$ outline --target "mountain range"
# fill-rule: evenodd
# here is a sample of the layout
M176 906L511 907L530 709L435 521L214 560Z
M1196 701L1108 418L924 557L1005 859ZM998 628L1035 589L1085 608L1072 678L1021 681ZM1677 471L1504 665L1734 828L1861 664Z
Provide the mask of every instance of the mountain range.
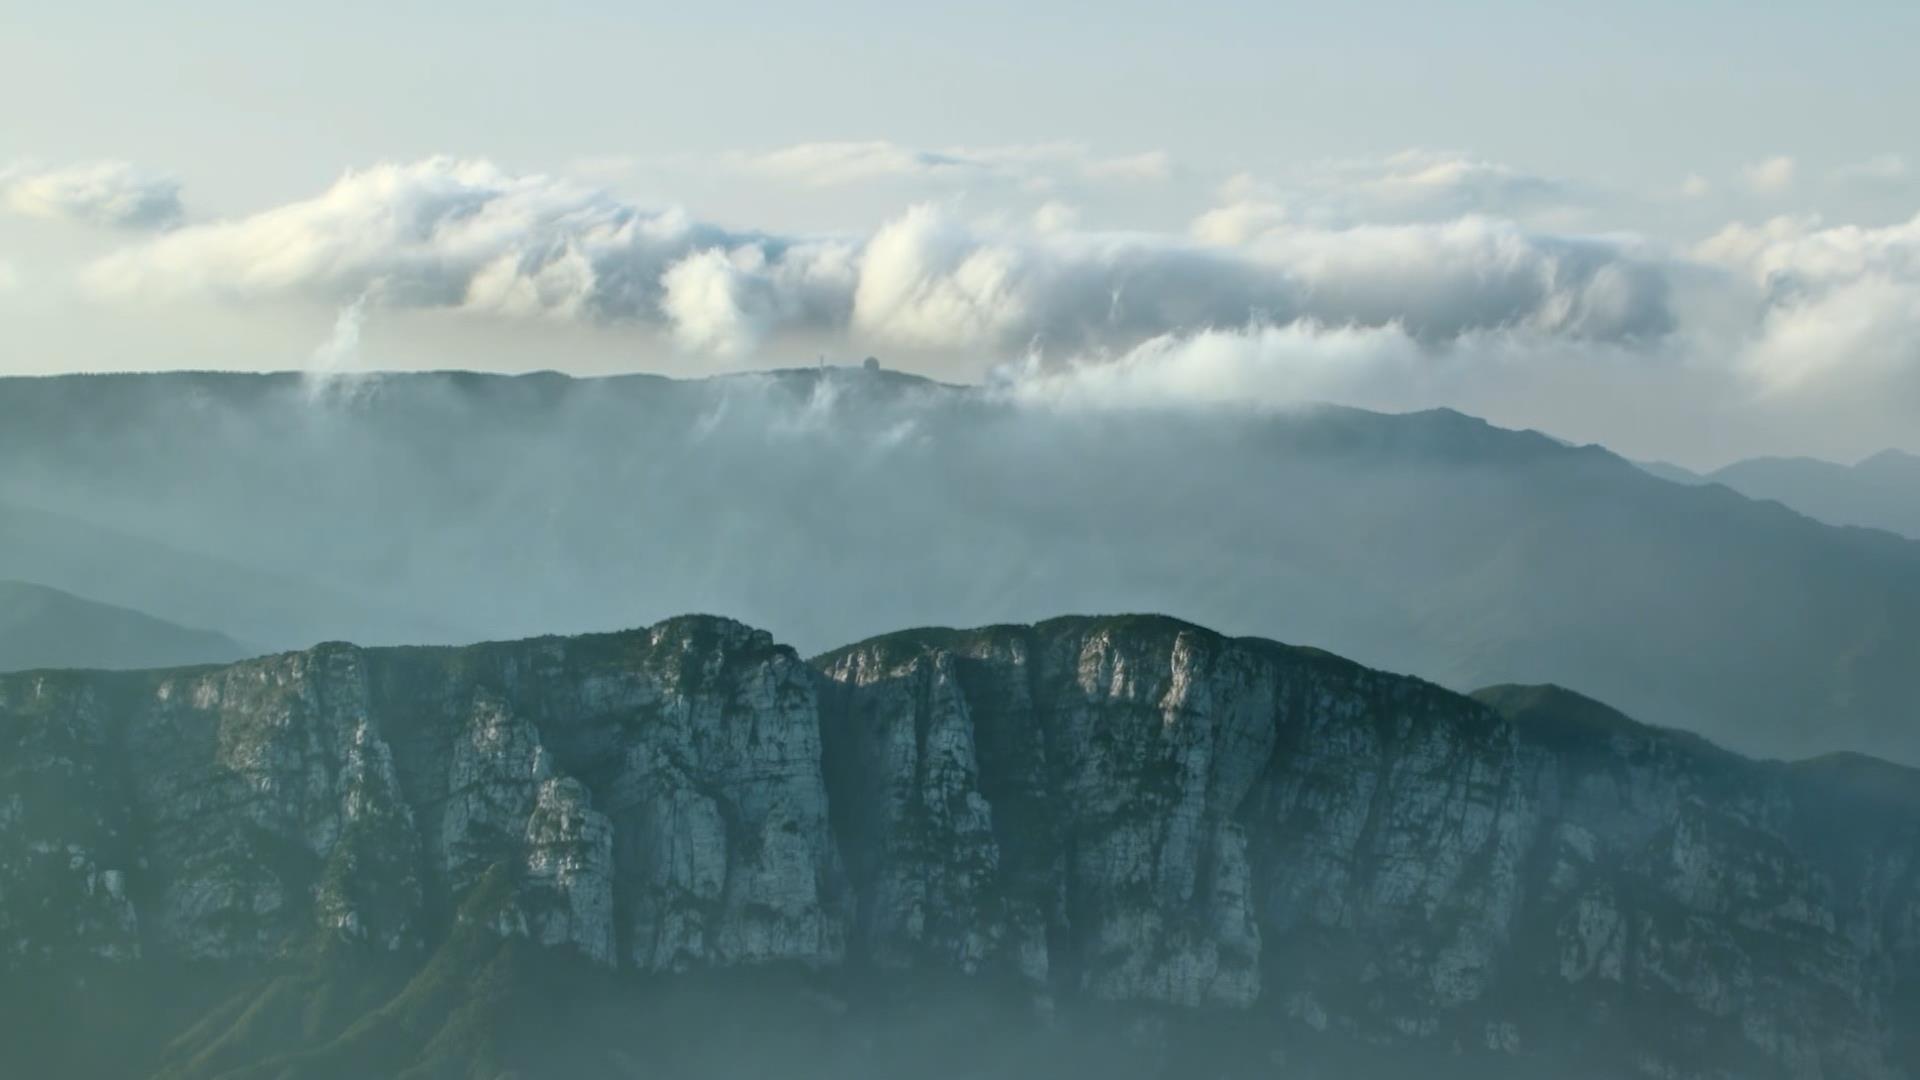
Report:
M156 374L7 379L0 390L0 563L5 573L282 650L338 639L400 645L613 629L687 610L727 610L811 651L904 624L1027 622L1061 610L1168 610L1230 632L1302 641L1460 690L1498 683L1558 683L1659 724L1697 731L1745 752L1793 757L1843 749L1920 763L1912 672L1920 667L1920 544L1884 533L1833 527L1720 486L1665 483L1601 447L1578 447L1445 411L1392 415L1329 407L1280 410L1125 408L1030 400L1009 386L953 387L893 372L822 368L698 380L420 374L321 380L291 375Z
M1803 457L1762 457L1740 461L1709 473L1697 473L1669 463L1642 463L1649 472L1677 482L1693 484L1718 483L1755 499L1773 500L1825 523L1876 528L1920 540L1920 456L1891 448L1850 465Z
M1170 618L1132 616L888 634L805 660L761 631L719 617L680 617L639 631L456 647L367 649L339 643L218 667L142 672L41 671L0 676L0 1007L18 1075L186 1080L507 1077L1197 1077L1896 1079L1920 1066L1920 772L1848 754L1788 765L1747 759L1555 687L1493 687L1472 699L1312 649L1220 635Z

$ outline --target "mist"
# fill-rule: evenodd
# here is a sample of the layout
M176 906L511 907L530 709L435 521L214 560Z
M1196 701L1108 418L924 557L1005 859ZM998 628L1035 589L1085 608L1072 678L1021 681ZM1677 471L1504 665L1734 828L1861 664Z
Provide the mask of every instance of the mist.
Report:
M1063 612L1168 612L1224 630L1316 646L1463 690L1498 682L1559 682L1656 721L1689 727L1765 753L1840 747L1920 757L1903 725L1899 672L1911 660L1920 554L1892 537L1827 528L1774 505L1657 480L1611 454L1441 411L1392 415L1308 404L1261 408L1182 398L1151 375L1118 384L1107 367L1078 382L1016 371L984 387L956 387L890 371L826 367L695 380L446 374L329 376L159 375L10 380L0 430L8 562L14 575L276 650L341 639L366 644L440 643L616 629L696 610L735 616L810 654L897 627L1033 621ZM1849 700L1816 731L1807 715L1843 688ZM1857 658L1837 674L1820 659L1842 649Z
M1182 5L419 3L176 7L88 0L12 9L0 38L0 301L0 1080L1920 1080L1920 129L1902 120L1920 98L1920 4Z

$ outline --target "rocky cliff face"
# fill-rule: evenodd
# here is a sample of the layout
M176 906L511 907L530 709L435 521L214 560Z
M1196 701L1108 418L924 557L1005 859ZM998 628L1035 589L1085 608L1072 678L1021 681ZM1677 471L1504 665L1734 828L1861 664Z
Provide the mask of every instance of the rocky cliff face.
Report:
M15 955L76 949L106 956L149 950L196 960L271 960L322 935L389 951L421 948L489 872L512 879L499 910L485 913L502 931L573 948L599 964L651 971L778 960L833 963L842 955L835 852L829 834L811 672L763 634L720 620L681 620L632 635L463 649L365 651L341 644L214 669L145 675L25 674L0 686L13 752L5 757L13 809L4 832L10 874L68 860L76 894L95 895L94 876L138 879L141 903L108 897L100 917L122 932L117 937L78 933L65 943L16 935Z
M219 972L226 982L354 964L438 971L453 940L515 942L622 985L795 968L832 987L953 977L1018 998L1039 1028L1114 1016L1187 1075L1314 1075L1361 1055L1379 1075L1434 1075L1437 1060L1475 1075L1881 1078L1920 1072L1920 781L1864 758L1786 766L1748 761L1559 692L1508 688L1475 701L1308 650L1224 637L1164 618L1064 619L1029 627L897 633L805 662L761 633L722 619L684 618L634 633L444 649L363 650L341 644L223 667L151 673L36 672L0 678L0 937L6 982L17 992L149 970ZM159 1060L177 1076L245 1075L230 1046L239 1023L216 1007ZM283 1039L297 1049L355 1035L351 1014L329 1027L312 1012Z

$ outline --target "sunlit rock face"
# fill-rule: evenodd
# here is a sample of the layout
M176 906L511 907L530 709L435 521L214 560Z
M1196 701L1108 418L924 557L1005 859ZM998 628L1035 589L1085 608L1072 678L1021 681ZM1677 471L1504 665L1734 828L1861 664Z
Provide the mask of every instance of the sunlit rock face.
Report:
M806 662L762 632L719 618L691 617L628 633L439 649L361 649L342 644L220 667L144 673L33 672L0 678L0 942L9 979L192 961L250 971L345 953L419 965L463 927L568 957L628 980L781 966L843 979L969 978L1055 1009L1146 1009L1157 1025L1224 1024L1271 1062L1305 1047L1379 1047L1564 1075L1904 1077L1920 1068L1912 1020L1920 995L1920 780L1866 758L1757 764L1554 689L1500 688L1474 700L1318 653L1144 616L886 635Z

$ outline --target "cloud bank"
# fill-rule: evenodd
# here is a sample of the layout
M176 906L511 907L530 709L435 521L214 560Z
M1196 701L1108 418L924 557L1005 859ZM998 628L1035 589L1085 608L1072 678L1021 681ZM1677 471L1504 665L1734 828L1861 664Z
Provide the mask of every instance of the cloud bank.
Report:
M913 206L866 236L808 236L739 231L696 220L681 210L638 207L601 190L542 175L514 175L486 162L436 158L348 173L317 196L241 219L187 226L100 259L85 275L95 291L115 297L295 298L338 305L366 295L383 307L459 309L504 317L651 324L686 350L738 358L780 333L851 334L872 343L922 349L1077 353L1122 350L1174 332L1306 322L1329 326L1396 327L1428 343L1501 328L1624 342L1657 336L1673 325L1660 268L1629 244L1537 234L1506 221L1477 217L1440 223L1336 228L1267 221L1224 244L1175 235L1078 231L1056 220L1050 228L980 224L936 203Z
M96 223L173 223L87 264L81 278L96 297L140 302L289 303L379 313L431 312L517 324L516 342L558 326L670 352L683 370L769 367L792 355L879 356L954 379L987 377L1021 400L1082 404L1338 401L1394 408L1442 402L1548 426L1580 426L1601 411L1646 430L1733 422L1815 425L1859 439L1920 426L1920 218L1878 227L1831 225L1809 215L1729 225L1688 246L1570 227L1615 197L1592 187L1461 154L1425 152L1313 164L1279 183L1239 175L1196 197L1188 225L1136 232L1097 227L1055 194L1061 177L1139 184L1177 173L1161 154L1103 158L1074 143L933 152L869 142L804 144L731 162L781 184L857 185L891 178L1017 191L1029 211L968 213L962 199L902 202L870 228L822 233L730 226L555 175L511 172L487 161L439 157L350 171L312 196L225 221L180 222L177 185L131 167L8 175L8 202ZM1875 183L1895 195L1907 165L1893 156L1807 175L1784 157L1659 196L1701 212L1716 193Z

